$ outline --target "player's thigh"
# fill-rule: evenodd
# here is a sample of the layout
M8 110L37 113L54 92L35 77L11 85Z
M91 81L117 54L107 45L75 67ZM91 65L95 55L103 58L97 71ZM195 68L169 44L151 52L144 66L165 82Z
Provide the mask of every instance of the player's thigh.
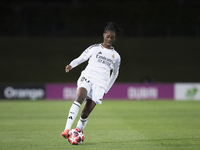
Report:
M77 81L77 89L81 87L83 87L87 90L88 94L91 88L91 83L86 77L82 76L81 75Z
M81 87L77 89L77 93L75 101L79 102L81 105L87 96L87 90L83 87Z
M87 81L85 77L81 76L78 80L77 83L77 87L78 85L77 90L77 94L76 101L77 101L82 104L82 103L86 97L87 97L89 92L90 92L91 88L91 83Z
M92 84L92 100L97 104L101 104L103 99L103 97L105 93L105 89L102 87L94 84L93 86Z

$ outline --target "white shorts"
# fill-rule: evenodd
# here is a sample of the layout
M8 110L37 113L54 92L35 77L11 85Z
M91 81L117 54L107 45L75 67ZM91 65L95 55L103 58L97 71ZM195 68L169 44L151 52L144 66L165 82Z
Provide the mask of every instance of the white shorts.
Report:
M105 91L106 90L102 87L92 83L86 78L84 76L80 76L77 82L77 87L78 85L77 89L81 87L84 87L87 91L87 98L92 100L93 101L97 104L101 104L102 102Z

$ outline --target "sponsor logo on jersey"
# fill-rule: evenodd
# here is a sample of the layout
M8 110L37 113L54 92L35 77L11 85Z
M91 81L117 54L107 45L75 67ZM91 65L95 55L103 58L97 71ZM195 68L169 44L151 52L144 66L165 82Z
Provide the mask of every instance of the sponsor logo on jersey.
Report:
M97 60L97 62L104 64L107 64L105 65L110 66L112 63L113 65L113 63L112 59L106 57L101 55L103 53L99 52L98 52L96 56Z

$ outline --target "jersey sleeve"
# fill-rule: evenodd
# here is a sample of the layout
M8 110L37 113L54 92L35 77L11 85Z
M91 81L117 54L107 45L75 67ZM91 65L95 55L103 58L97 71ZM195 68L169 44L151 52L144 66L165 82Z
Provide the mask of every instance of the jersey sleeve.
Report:
M115 62L113 66L113 70L108 83L107 88L105 92L106 94L108 92L114 83L119 73L119 69L121 61L120 55L119 57L116 62Z
M80 64L86 61L92 56L92 52L90 48L91 47L88 48L77 58L72 61L71 60L70 66L71 64L72 68L74 68Z

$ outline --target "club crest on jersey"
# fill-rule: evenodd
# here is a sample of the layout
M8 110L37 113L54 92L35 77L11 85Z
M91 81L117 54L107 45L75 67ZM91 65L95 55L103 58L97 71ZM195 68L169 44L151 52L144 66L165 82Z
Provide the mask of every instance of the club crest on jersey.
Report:
M115 58L115 55L113 53L112 58Z

